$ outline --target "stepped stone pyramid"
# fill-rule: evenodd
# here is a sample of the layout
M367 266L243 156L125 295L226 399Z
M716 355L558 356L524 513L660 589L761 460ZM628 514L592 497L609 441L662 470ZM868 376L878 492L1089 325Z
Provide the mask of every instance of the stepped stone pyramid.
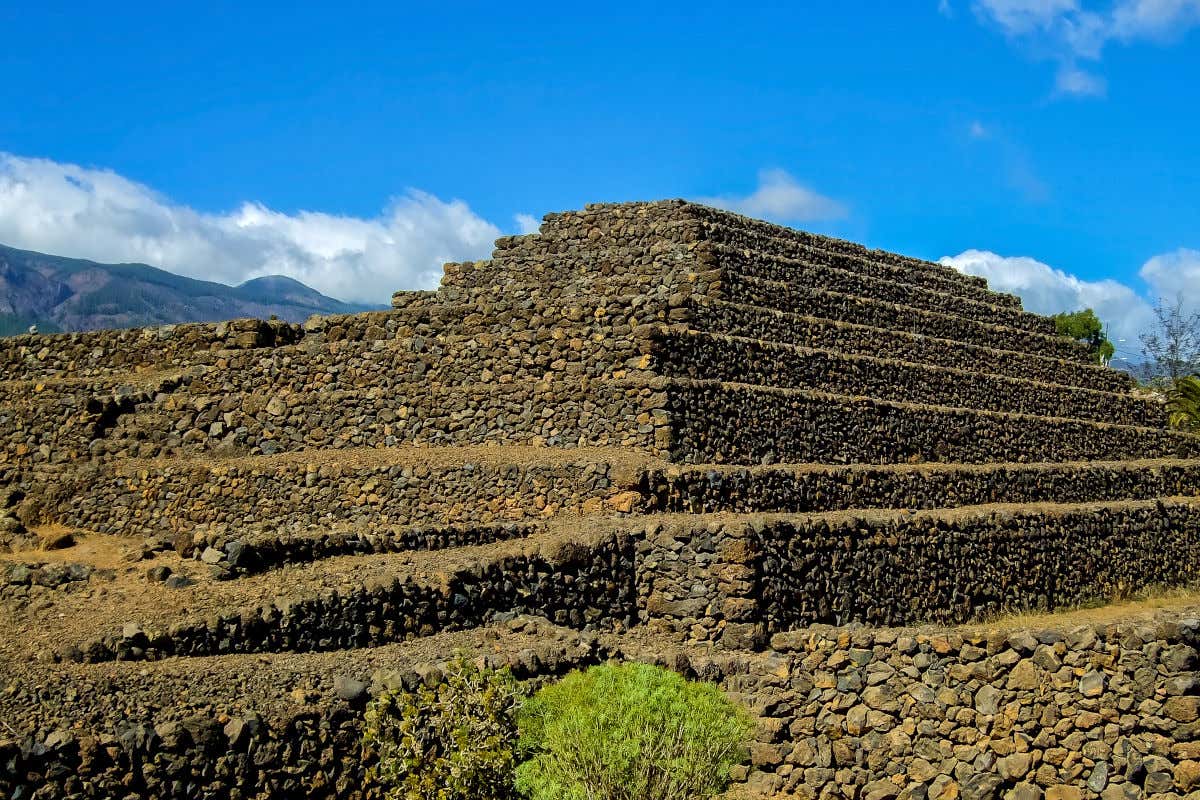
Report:
M546 217L538 234L498 239L491 260L448 265L437 292L397 292L390 311L314 319L302 326L258 320L128 331L18 337L1 341L0 506L7 507L0 666L24 676L0 703L33 742L79 719L113 739L111 761L75 787L81 797L121 783L152 795L170 785L140 771L163 712L221 708L230 749L245 753L263 715L345 676L448 654L465 641L490 642L534 675L614 654L572 630L624 637L627 654L695 646L762 660L777 637L818 624L889 626L959 623L1013 610L1054 608L1157 586L1186 586L1200 575L1200 438L1167 430L1163 406L1008 296L947 267L793 230L682 201L601 205ZM232 775L269 777L278 797L302 785L311 796L356 796L356 729L349 713L329 709L301 724L289 716L276 762L221 761ZM216 751L193 721L181 761L153 761L188 787ZM75 531L76 547L50 553L20 548L37 533ZM50 786L53 748L28 746L20 762Z

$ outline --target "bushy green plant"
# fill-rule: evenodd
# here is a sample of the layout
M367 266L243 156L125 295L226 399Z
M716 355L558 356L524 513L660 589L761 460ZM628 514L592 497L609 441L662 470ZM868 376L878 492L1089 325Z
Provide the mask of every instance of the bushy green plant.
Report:
M692 800L715 795L728 785L731 767L746 759L746 747L753 725L748 715L711 684L690 682L673 672L643 664L630 663L621 665L605 665L571 673L560 682L544 687L524 704L519 715L522 753L530 757L517 768L517 786L533 800Z
M433 686L422 686L411 692L383 692L369 704L365 715L364 750L375 759L366 777L382 786L386 800L498 800L512 798L517 739L516 712L524 694L508 670L481 669L460 656L444 669L444 679Z
M1086 343L1101 364L1108 364L1115 352L1114 347L1105 334L1103 324L1091 308L1080 311L1056 314L1054 318L1057 334Z
M1170 424L1177 429L1193 432L1200 433L1200 376L1193 375L1177 378L1167 392L1168 407Z

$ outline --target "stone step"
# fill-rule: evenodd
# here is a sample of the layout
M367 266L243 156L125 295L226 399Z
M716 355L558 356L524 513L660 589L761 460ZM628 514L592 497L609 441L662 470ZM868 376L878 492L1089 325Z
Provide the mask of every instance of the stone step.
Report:
M179 372L165 373L160 371L135 375L116 374L68 379L53 378L0 382L0 464L66 463L86 456L91 442L106 435L121 417L153 405L157 400L186 386L189 377Z
M633 539L628 534L608 528L585 532L576 526L570 531L546 529L522 538L448 550L333 557L288 566L230 581L202 581L175 590L148 583L142 596L116 610L96 609L92 639L62 643L59 656L72 661L155 660L170 656L206 656L238 653L313 652L379 646L437 633L480 627L506 615L535 614L576 629L599 629L630 625L637 616Z
M784 227L721 210L693 205L693 212L700 220L704 239L740 249L797 258L822 252L839 257L830 264L849 270L865 261L892 266L905 271L913 284L939 288L943 291L971 297L995 305L1005 305L1020 308L1020 300L1014 296L989 290L983 278L964 274L944 265L881 250L873 250L856 243Z
M672 466L647 469L641 476L638 492L646 498L648 512L698 514L723 513L803 513L845 511L857 509L932 509L991 504L1082 503L1127 500L1149 500L1159 497L1200 495L1200 460L1157 460L1107 462L881 465L782 464L759 467L720 465Z
M241 335L265 336L260 329L239 333L234 323L261 323L268 332L275 330L259 320L234 321L227 332L219 325L198 325L0 339L0 363L6 363L4 382L81 383L116 384L149 380L156 373L181 371L195 366L270 360L291 365L288 356L312 359L314 353L349 353L353 344L361 350L407 344L419 352L439 338L495 336L523 347L529 342L590 336L601 329L611 338L628 332L629 320L646 300L644 294L589 293L585 296L543 296L511 290L504 293L492 287L444 297L428 292L412 293L400 309L314 318L303 325L287 326L267 342L251 347L238 345ZM32 350L24 339L43 344L43 350Z
M497 238L492 255L493 260L510 258L549 255L570 257L595 249L623 249L650 257L694 248L699 240L701 227L698 221L677 207L664 213L665 205L647 204L638 209L613 207L596 214L586 210L546 215L538 233Z
M435 299L425 299L391 311L315 319L306 324L306 337L294 348L282 348L281 352L304 352L306 358L337 343L338 353L355 352L350 346L372 347L382 350L402 345L419 352L440 343L452 343L477 338L482 345L490 345L497 339L524 347L531 343L569 340L575 337L590 337L599 332L618 337L628 334L632 319L646 299L642 294L589 293L585 296L541 296L535 291L489 285L485 287L438 295Z
M261 754L252 774L263 782L264 797L286 798L293 789L312 798L291 757L296 752L319 752L334 742L335 763L322 766L316 759L302 769L314 784L334 773L350 792L361 793L362 705L371 695L346 698L338 688L338 677L351 678L368 688L376 678L386 680L390 687L413 690L460 654L479 659L494 668L509 667L518 680L555 675L607 661L612 651L593 634L555 625L541 617L517 616L495 624L369 648L272 655L254 654L158 660L127 669L109 664L37 664L39 678L0 695L0 717L20 724L20 737L37 733L42 724L52 731L74 726L78 735L107 736L122 723L152 731L156 725L169 737L169 751L159 736L144 744L156 754L170 752L189 773L163 769L145 770L141 797L172 798L174 780L213 769L211 764L246 756L246 749ZM126 796L128 788L120 783L122 773L94 761L87 776L101 798ZM245 776L233 772L223 786L236 793ZM48 749L43 759L32 753L25 764L46 763L56 752ZM216 752L202 734L210 730L216 733ZM79 766L60 750L61 765ZM222 729L231 714L239 727ZM49 788L60 787L50 772ZM286 742L276 753L270 743ZM54 795L44 787L37 796ZM6 741L18 751L15 738Z
M1200 437L1160 429L1113 425L1088 421L889 401L796 389L782 389L706 380L675 379L667 385L667 411L670 434L670 459L675 462L756 464L773 462L876 463L962 462L966 463L1116 460L1200 457Z
M367 647L485 625L507 614L537 614L578 629L620 628L640 619L651 625L743 647L760 637L819 622L909 625L925 622L955 623L1015 610L1052 608L1145 589L1148 585L1183 586L1200 574L1200 508L1195 497L1168 497L1155 500L1075 504L985 505L917 512L866 510L820 514L665 516L642 528L547 529L524 538L449 551L334 557L229 581L204 581L175 590L151 585L116 611L100 609L92 614L94 637L58 647L60 658L85 661L132 660L242 653L311 652ZM71 612L72 599L60 600L60 613Z
M112 331L107 330L57 334L43 334L0 337L0 362L5 380L36 380L48 378L69 378L104 377L114 373L128 374L141 370L187 366L197 355L217 350L269 349L294 343L304 336L301 326L273 320L241 319L217 323L194 323Z
M559 296L588 295L653 295L656 289L674 284L677 278L709 269L693 257L694 248L673 244L677 250L662 251L652 246L626 246L605 242L580 244L572 240L548 241L539 239L526 249L498 250L491 260L445 264L439 292L451 298L457 297L457 292L494 289L501 295Z
M206 528L194 531L191 550L184 548L183 555L203 564L220 580L236 579L293 566L339 557L444 550L485 545L533 536L542 531L542 527L533 522L511 522L413 526L350 525L283 532L273 528L248 528L215 532Z
M879 625L919 622L950 623L1032 609L1045 610L1128 596L1155 586L1177 587L1192 584L1200 575L1200 508L1193 497L1111 503L990 506L916 513L848 514L774 526L764 538L763 560L770 563L761 587L768 633L823 622L860 622Z
M316 317L302 326L259 320L235 320L228 323L205 323L122 330L0 338L0 363L6 364L5 382L19 381L51 385L80 384L115 385L150 380L156 373L178 372L227 359L266 358L340 340L366 342L412 336L414 330L444 327L468 314L463 308L432 299L432 293L424 292L420 306L412 305L390 311Z
M1118 393L1126 393L1136 385L1127 373L1100 366L971 344L904 331L897 331L735 303L701 299L690 300L689 317L692 328L714 333L862 355L885 354L889 357L911 362Z
M558 514L627 513L640 509L642 497L633 490L645 458L618 448L566 448L504 446L468 447L390 447L326 450L231 459L187 458L102 463L30 474L23 493L36 499L48 519L64 526L109 534L172 537L202 529L206 536L239 536L255 529L274 535L282 531L333 531L355 536L393 526L491 525L535 520Z
M483 382L526 383L551 380L568 381L608 378L615 374L635 372L651 330L641 332L630 326L616 305L589 310L578 322L562 318L534 328L513 329L460 318L444 327L403 334L397 332L396 338L322 343L307 341L296 348L285 348L263 356L232 354L211 368L196 372L189 389L192 394L234 393L247 386L277 391L351 390L419 381L431 384L464 385Z
M905 275L896 273L896 268L882 264L873 274L864 269L849 270L832 266L813 257L794 259L739 250L725 246L714 246L714 253L721 268L733 274L886 301L943 314L965 317L978 321L1051 336L1057 335L1054 320L1007 305L998 305L972 298L967 298L908 282Z
M969 317L938 313L877 299L733 274L722 287L722 300L874 327L920 334L986 347L1019 351L1042 356L1084 363L1095 362L1094 358L1083 344L1063 337L1041 334L978 321Z
M817 624L900 626L965 623L1018 612L1043 611L1128 597L1152 588L1187 587L1200 578L1200 502L1194 497L1166 497L1152 500L1087 503L996 504L924 511L854 510L819 514L663 516L646 557L658 572L648 607L659 616L651 623L675 632L717 638L723 644L741 647L774 634Z
M668 377L707 379L780 388L808 389L836 394L864 396L876 399L1019 413L1037 416L1075 418L1126 425L1166 428L1167 415L1164 403L1130 393L1113 393L998 376L961 369L924 365L892 359L850 354L689 330L672 332L659 340L651 369Z
M301 391L212 391L201 394L177 393L137 407L120 416L89 444L82 456L106 460L210 454L227 457L332 449L418 445L518 444L558 447L617 446L654 450L666 434L662 390L651 387L651 380L564 380L509 382L496 380L467 383L432 383L418 376L391 377L380 373L373 382L349 389L312 388Z
M1017 297L988 290L985 279L960 273L947 266L883 251L869 249L854 243L775 225L717 209L683 201L649 203L588 205L584 210L547 215L538 234L500 239L493 257L544 252L566 253L602 242L628 247L691 245L706 242L729 245L742 250L759 251L792 258L812 257L818 262L854 271L874 272L880 264L894 267L909 276L909 282L1001 306L1021 307Z
M989 291L983 278L964 275L946 266L881 251L872 251L851 243L776 226L693 204L650 203L588 206L584 211L548 215L538 234L499 239L492 258L498 262L513 258L547 256L577 260L586 265L585 252L604 247L624 248L665 265L678 261L698 263L700 270L717 261L711 250L713 245L728 244L739 250L797 258L869 275L887 271L893 279L997 306L1021 309L1017 297Z
M502 303L515 292L536 296L544 293L564 297L577 293L576 303L595 295L639 297L643 302L683 280L669 265L633 248L607 248L587 249L569 254L505 255L492 260L448 266L442 287L447 302L461 302L484 296ZM889 265L875 265L874 270L838 268L819 260L825 253L802 261L742 251L705 242L690 257L681 262L688 276L704 276L694 293L716 296L706 286L743 275L882 300L1048 335L1055 335L1053 320L1015 308L961 296L907 282L906 274Z

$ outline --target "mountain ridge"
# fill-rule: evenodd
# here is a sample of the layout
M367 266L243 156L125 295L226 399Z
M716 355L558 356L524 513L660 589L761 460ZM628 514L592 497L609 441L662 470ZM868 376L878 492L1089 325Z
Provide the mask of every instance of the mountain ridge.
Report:
M0 244L0 335L23 333L33 324L44 332L138 327L185 322L203 322L245 317L276 317L297 323L314 314L356 313L386 306L344 302L327 296L294 279L280 275L260 276L235 286L183 276L142 263L111 264L20 249Z

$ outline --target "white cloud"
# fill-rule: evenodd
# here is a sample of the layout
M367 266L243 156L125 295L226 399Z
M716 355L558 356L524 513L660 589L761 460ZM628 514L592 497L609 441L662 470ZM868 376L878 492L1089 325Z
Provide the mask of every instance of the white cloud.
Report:
M188 276L234 284L263 275L284 274L338 299L385 304L394 290L435 287L444 262L487 257L501 229L476 214L461 200L446 201L412 188L393 200L377 217L367 219L307 211L282 213L250 201L227 213L206 213L176 203L149 188L110 171L0 153L0 242L26 249L105 262L142 262Z
M1103 78L1073 66L1063 64L1056 77L1056 90L1062 94L1086 97L1104 97L1107 91L1107 83Z
M981 121L972 121L969 126L968 131L970 138L975 139L985 139L990 137L990 131Z
M1057 61L1059 66L1055 87L1058 93L1080 96L1104 96L1105 80L1077 66L1080 61L1099 61L1108 43L1132 44L1143 41L1169 43L1200 23L1200 0L1116 0L1100 8L1088 8L1078 0L975 0L973 7L978 17L1000 29L1010 39L1021 42L1036 56Z
M1139 275L1152 289L1154 296L1172 300L1179 296L1194 301L1200 282L1200 250L1181 248L1174 251L1156 256L1148 260L1139 271Z
M989 16L1009 35L1025 35L1041 30L1049 30L1067 15L1078 11L1078 4L1073 0L977 0L976 7L977 11Z
M800 222L841 218L846 215L846 208L840 203L801 184L782 168L759 171L757 188L751 194L742 196L728 195L696 198L696 202L724 209L749 216L783 222Z
M519 213L514 216L518 232L523 235L537 233L540 226L540 221L532 215Z
M1111 30L1113 38L1128 41L1142 39L1169 41L1181 34L1191 27L1200 23L1200 0L1126 0L1117 4L1111 14Z
M1006 257L986 250L968 250L956 256L940 258L939 262L967 274L984 277L993 290L1015 294L1020 297L1025 308L1038 314L1048 314L1092 308L1100 319L1109 326L1111 340L1125 339L1126 343L1117 345L1122 351L1135 355L1140 351L1138 335L1152 324L1154 318L1150 303L1130 286L1114 280L1087 281L1029 257ZM1200 260L1194 265L1200 271Z

